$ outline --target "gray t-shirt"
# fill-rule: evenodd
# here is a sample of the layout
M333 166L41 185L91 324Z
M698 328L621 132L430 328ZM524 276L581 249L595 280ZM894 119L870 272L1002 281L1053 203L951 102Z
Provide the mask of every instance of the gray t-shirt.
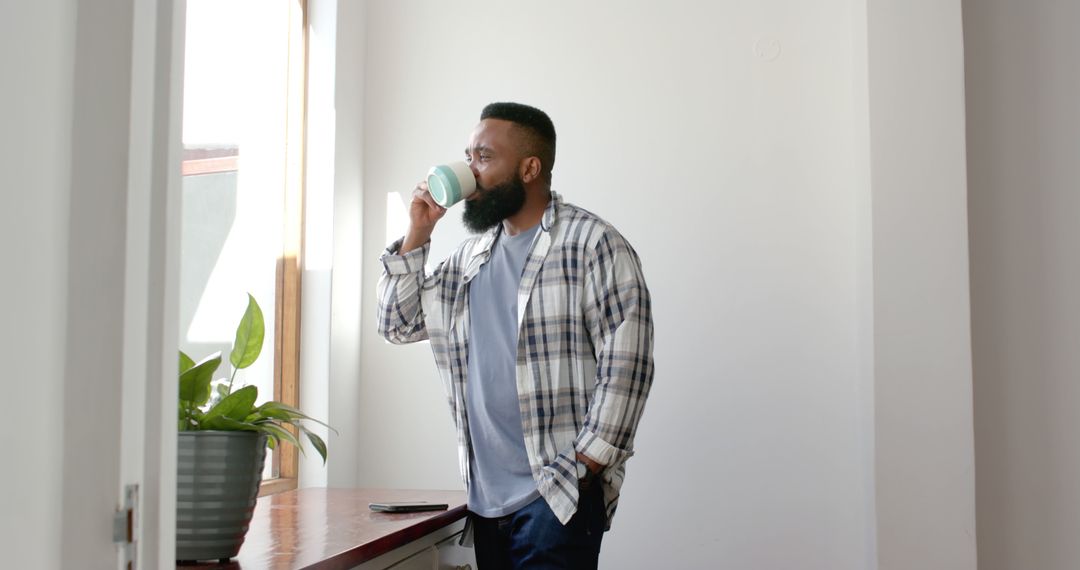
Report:
M515 235L500 234L488 260L471 281L469 292L470 314L466 406L471 444L470 468L471 474L468 495L468 510L485 517L500 517L514 512L539 497L525 448L515 371L518 344L517 293L526 259L539 225Z

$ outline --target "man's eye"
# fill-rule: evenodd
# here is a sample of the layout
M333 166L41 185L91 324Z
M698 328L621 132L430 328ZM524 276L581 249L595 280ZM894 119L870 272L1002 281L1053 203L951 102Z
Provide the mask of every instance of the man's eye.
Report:
M479 157L481 161L486 161L490 160L491 156L489 155L481 154Z

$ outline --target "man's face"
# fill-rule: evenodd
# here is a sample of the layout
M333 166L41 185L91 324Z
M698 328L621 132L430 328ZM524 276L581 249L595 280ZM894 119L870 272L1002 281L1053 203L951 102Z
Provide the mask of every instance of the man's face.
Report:
M525 201L525 187L518 168L521 162L520 151L514 143L514 126L511 122L495 119L485 119L475 128L465 152L466 158L477 180L477 191L466 200L463 220L470 231L480 234L520 211Z

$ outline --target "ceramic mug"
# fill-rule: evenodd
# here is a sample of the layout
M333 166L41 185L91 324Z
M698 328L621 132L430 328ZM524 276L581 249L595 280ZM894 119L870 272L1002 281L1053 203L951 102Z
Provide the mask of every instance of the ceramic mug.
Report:
M428 189L435 202L441 206L448 208L470 196L476 190L476 180L470 167L466 162L461 161L432 167L427 176Z

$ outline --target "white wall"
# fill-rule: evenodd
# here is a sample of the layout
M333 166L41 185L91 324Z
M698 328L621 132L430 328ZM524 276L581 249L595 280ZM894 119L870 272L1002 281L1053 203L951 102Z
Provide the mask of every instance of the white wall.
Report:
M975 569L974 474L966 220L963 63L959 1L868 2L868 30L871 173L872 187L876 498L879 566L882 570L923 569Z
M371 460L361 443L361 417L360 394L361 361L360 340L364 326L361 311L361 275L363 264L361 227L363 210L362 179L365 167L363 141L364 72L366 25L366 2L339 2L336 7L336 72L334 98L335 134L333 228L333 259L330 331L329 423L339 431L340 436L332 435L328 442L329 454L327 484L332 487L356 486L361 463ZM324 1L317 4L329 9Z
M613 221L639 250L655 304L657 374L613 530L606 539L602 565L609 568L692 567L864 569L873 557L873 522L869 377L858 372L872 356L859 335L869 324L858 308L870 297L866 248L856 239L870 227L866 180L865 114L865 23L849 2L616 2L521 4L406 2L368 2L364 108L363 326L359 417L360 485L460 488L451 422L427 345L394 348L372 334L378 256L386 241L387 193L407 193L431 164L458 157L484 103L518 99L549 111L560 134L554 185L566 198ZM433 258L441 258L466 235L454 210L436 232Z
M7 114L4 136L0 138L0 158L5 176L0 186L6 207L0 208L0 235L11 256L2 283L5 317L0 332L0 345L9 368L2 383L7 394L17 394L20 400L45 404L30 406L6 405L8 428L0 431L0 440L8 455L0 475L5 492L0 495L0 539L7 562L14 567L60 568L60 553L54 544L61 531L62 456L64 432L62 417L67 319L68 210L70 195L72 89L74 60L75 12L72 0L49 0L5 6L6 16L0 20L0 65L6 77L0 100L4 109L21 109ZM39 43L34 66L24 64L25 45Z
M126 191L128 172L127 152L131 75L131 6L115 0L88 10L85 5L76 12L73 116L66 138L72 146L70 176L66 287L60 298L66 298L67 321L62 334L66 339L64 378L81 377L79 381L64 381L62 405L56 407L64 427L63 443L62 518L60 542L71 548L62 550L61 563L65 568L81 564L101 567L115 559L115 547L104 537L111 537L111 512L116 508L119 483L120 446L99 443L102 438L116 439L121 431L121 386L122 370Z
M974 348L979 567L988 570L1075 568L1080 556L1080 489L1080 455L1075 436L1080 430L1080 259L1077 255L1078 230L1080 131L1080 79L1075 56L1080 50L1080 3L1043 0L1021 3L994 0L964 3L964 25L967 48L967 96L971 234L972 321Z
M310 416L327 422L330 418L330 396L331 312L334 218L334 150L336 129L334 99L335 84L337 0L313 0L307 3L309 30L308 47L305 186L304 195L304 247L301 265L303 273L301 279L302 287L300 369L300 395L301 409ZM328 467L315 452L300 457L299 487L326 487L328 482ZM330 431L317 424L309 423L307 428L319 433L327 441ZM334 460L338 450L335 444Z

